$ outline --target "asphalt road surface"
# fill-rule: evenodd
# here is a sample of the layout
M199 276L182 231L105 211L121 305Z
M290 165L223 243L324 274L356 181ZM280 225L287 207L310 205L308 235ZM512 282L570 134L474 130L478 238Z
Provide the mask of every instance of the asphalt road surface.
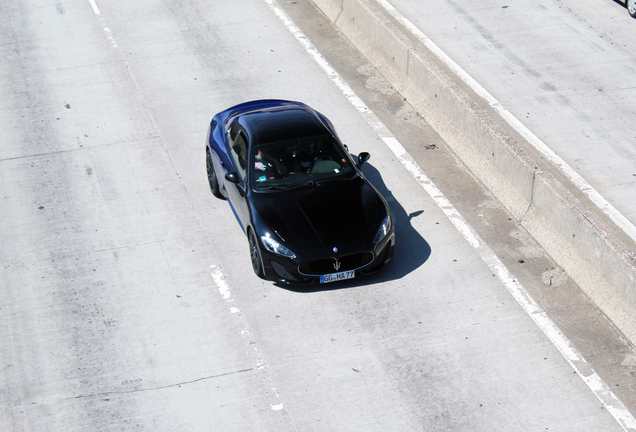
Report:
M306 1L280 2L288 17L301 26L318 50L377 115L460 210L431 195L386 143L387 135L347 95L265 1L98 1L52 2L8 0L0 5L0 246L0 431L81 430L348 431L622 431L630 421L616 417L633 409L634 353L537 247L454 160L431 130ZM330 117L353 153L368 151L373 155L364 172L388 200L396 217L397 250L391 266L377 276L309 289L286 289L258 279L251 271L247 241L226 202L212 198L206 181L204 152L207 126L213 114L236 103L259 98L283 98L306 102ZM574 364L510 290L510 281L520 282L586 359ZM493 265L484 249L470 240L474 228L501 259ZM600 396L589 383L593 368L602 379ZM628 408L608 402L609 387Z

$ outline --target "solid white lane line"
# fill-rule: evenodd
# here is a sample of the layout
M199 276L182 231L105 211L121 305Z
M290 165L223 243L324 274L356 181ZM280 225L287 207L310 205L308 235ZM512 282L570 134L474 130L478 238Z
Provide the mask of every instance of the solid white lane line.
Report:
M337 86L396 156L413 177L434 201L469 243L477 252L518 303L555 346L625 431L636 430L636 420L629 411L564 335L560 331L544 310L537 304L491 249L465 220L444 195L425 174L410 155L382 122L355 93L350 86L346 83L274 0L263 0L276 15L306 51Z
M522 123L486 90L445 53L417 27L386 0L377 0L380 5L397 20L403 24L412 34L422 41L427 48L453 71L474 91L483 98L520 134L538 151L547 159L559 168L564 175L597 206L607 215L631 238L636 242L636 226L623 215L579 174Z

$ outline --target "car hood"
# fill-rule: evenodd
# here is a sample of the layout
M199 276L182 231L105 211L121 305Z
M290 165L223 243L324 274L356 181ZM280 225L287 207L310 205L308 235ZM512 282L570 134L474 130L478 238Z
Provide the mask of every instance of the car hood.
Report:
M287 247L297 253L306 250L324 248L331 251L336 246L342 253L363 247L371 248L376 233L387 212L383 199L365 178L357 177L351 180L343 182L329 182L294 190L269 193L254 193L252 201L255 210L265 226L256 228L262 236L269 229L273 230L281 239Z

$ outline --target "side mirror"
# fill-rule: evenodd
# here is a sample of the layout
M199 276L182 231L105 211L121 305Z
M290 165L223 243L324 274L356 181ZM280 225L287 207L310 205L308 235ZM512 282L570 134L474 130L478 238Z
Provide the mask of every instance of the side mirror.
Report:
M232 183L236 185L237 190L238 190L241 197L245 197L246 191L244 185L241 185L241 180L237 173L235 172L229 172L225 174L225 179Z
M369 160L370 156L371 155L367 152L361 152L358 156L357 167L360 168L363 164Z
M236 172L229 172L225 174L225 179L232 183L237 184L240 182L239 178Z

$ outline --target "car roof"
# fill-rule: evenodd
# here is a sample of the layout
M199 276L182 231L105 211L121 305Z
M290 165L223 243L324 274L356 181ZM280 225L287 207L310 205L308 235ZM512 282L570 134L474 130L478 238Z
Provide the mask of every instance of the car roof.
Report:
M316 136L332 135L330 131L314 111L305 107L298 106L294 107L275 107L247 113L241 115L238 121L246 130L250 136L253 145L258 145Z

